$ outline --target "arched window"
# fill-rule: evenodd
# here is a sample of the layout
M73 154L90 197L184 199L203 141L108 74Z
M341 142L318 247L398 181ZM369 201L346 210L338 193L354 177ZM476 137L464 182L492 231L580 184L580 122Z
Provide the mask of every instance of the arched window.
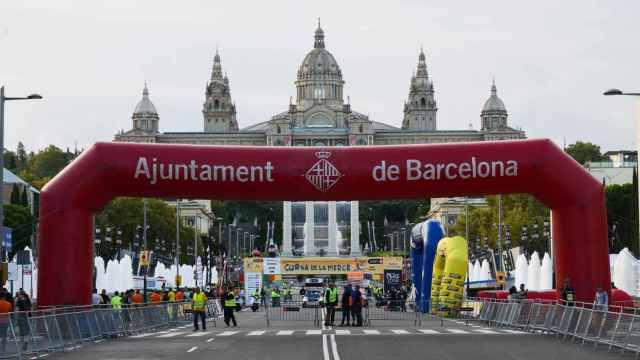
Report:
M422 106L425 106L426 104L426 100L423 96L420 101Z
M214 102L214 109L218 110L217 109L219 108L220 104L218 99L215 99Z

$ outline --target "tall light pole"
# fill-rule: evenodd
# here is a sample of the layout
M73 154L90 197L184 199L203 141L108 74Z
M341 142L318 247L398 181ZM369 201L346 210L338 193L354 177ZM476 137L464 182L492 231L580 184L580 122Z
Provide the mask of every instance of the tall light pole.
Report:
M640 154L640 92L633 92L627 93L622 91L618 89L611 89L604 92L603 94L607 96L617 96L621 95L628 96L633 96L637 98L636 103L637 110L636 111L636 148L637 152L636 169L638 169L638 163L640 163L640 157L638 157ZM638 188L638 213L640 218L640 185ZM633 220L638 221L639 231L639 236L640 234L640 222L637 218ZM640 235L637 240L639 241L639 250L640 248Z
M5 89L3 85L0 89L0 186L4 187L3 169L4 171L4 105L5 101L18 100L27 100L42 99L42 96L37 94L32 94L26 97L5 97ZM4 245L4 207L3 209L4 201L4 191L3 187L0 191L0 240Z

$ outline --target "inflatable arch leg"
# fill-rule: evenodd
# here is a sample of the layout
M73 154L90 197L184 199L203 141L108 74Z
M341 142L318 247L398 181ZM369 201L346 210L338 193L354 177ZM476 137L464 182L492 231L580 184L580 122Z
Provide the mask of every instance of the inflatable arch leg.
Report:
M443 237L444 231L439 221L435 220L429 220L415 226L412 231L412 247L411 251L412 261L412 269L413 283L416 290L415 300L421 312L427 312L430 307L433 263L438 243Z
M449 316L457 312L460 307L461 307L468 263L468 256L467 241L461 237L457 236L443 239L438 243L436 257L433 265L432 296L433 301L432 312L437 312L442 316Z

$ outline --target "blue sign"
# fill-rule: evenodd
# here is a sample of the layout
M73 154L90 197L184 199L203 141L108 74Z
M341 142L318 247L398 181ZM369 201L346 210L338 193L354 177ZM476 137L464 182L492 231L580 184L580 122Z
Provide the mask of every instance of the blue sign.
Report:
M4 229L4 233L3 246L7 252L11 251L12 247L12 228L10 228L5 226Z

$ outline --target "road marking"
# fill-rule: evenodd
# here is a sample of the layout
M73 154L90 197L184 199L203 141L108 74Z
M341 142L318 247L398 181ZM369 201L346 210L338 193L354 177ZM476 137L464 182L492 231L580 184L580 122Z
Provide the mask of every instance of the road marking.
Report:
M399 334L401 335L408 334L410 333L406 330L401 329L397 329L395 330L390 330L395 334Z
M239 333L239 331L225 331L221 333L216 336L231 336L235 334Z
M444 329L447 331L454 334L469 334L469 332L465 330L457 329Z
M380 331L376 330L363 330L364 334L367 335L380 335Z
M323 343L323 359L326 360L331 360L329 354L327 343L327 335L325 334L324 333L322 337Z
M213 341L214 339L215 338L210 338L205 341L208 343L209 343Z
M176 336L186 334L183 332L172 332L170 333L169 333L157 336L157 338L167 338L174 337Z
M418 331L424 334L441 334L441 333L435 330L431 329L418 329Z
M132 338L141 338L153 335L155 335L158 333L142 333L144 334L140 334L132 336L130 337Z
M248 333L247 336L259 336L264 334L266 332L264 331L252 331Z
M501 333L492 330L484 329L474 329L473 331L478 333L487 334L499 334Z
M277 336L284 335L291 335L295 332L292 330L280 330L282 331L278 331Z
M512 334L526 334L526 332L515 330L503 329L500 331L506 332Z
M335 330L335 334L340 335L349 335L351 334L350 330L343 330L337 329L339 330Z
M197 348L197 346L195 346L193 347L186 351L189 353L195 351Z
M337 350L337 344L335 339L335 335L331 334L330 337L332 349L332 352L334 360L340 360L340 357Z
M204 336L209 334L211 332L204 331L202 332L198 332L191 334L190 334L185 337L199 337Z
M305 334L308 335L320 335L322 334L322 330L307 330Z

